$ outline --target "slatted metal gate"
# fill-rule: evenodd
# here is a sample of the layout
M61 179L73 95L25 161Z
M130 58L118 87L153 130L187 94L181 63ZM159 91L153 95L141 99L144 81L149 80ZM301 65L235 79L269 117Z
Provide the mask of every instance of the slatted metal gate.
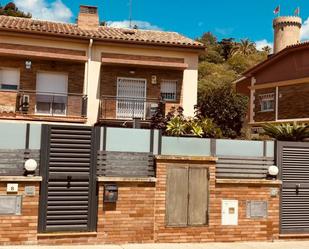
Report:
M281 170L281 178L283 182L281 194L280 223L281 233L309 233L309 143L295 142L278 142L278 164Z
M42 130L41 163L40 174L44 177L41 186L40 204L39 227L39 232L80 231L96 231L97 196L96 191L96 149L97 142L96 129L84 126L57 126L43 125Z

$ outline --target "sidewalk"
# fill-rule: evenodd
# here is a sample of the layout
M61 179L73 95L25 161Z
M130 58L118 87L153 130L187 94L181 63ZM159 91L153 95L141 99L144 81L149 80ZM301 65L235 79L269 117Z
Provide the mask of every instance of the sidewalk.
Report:
M280 242L282 241L273 243L269 242L258 242L236 243L218 243L196 244L139 244L117 245L97 245L93 246L89 245L77 246L4 246L0 247L0 249L309 249L309 241L292 241Z

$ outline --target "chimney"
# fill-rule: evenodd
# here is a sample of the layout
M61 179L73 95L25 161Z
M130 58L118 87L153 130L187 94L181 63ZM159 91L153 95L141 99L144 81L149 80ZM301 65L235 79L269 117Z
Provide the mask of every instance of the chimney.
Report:
M78 17L77 24L79 28L89 30L97 30L99 26L99 20L98 11L97 7L93 6L90 6L80 5L80 11Z
M281 16L283 17L278 17L274 19L273 23L274 33L274 52L275 54L279 52L288 46L296 44L300 42L300 35L302 23L302 19L300 17L296 16Z

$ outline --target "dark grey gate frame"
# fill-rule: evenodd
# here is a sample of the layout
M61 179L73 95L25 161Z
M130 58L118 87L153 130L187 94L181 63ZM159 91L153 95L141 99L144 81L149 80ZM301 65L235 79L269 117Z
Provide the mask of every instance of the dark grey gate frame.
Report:
M296 148L309 148L309 142L297 142L281 141L277 141L275 145L276 145L276 159L277 165L279 168L279 179L282 180L282 172L283 154L283 148L286 146L288 146ZM280 188L279 205L280 205L279 210L279 233L281 234L285 233L282 230L282 208L283 202L282 197L282 193L283 183Z
M47 156L50 152L50 145L51 129L52 127L63 128L68 128L68 125L49 125L43 124L41 131L41 142L40 165L40 175L43 179L40 185L39 208L38 221L38 232L42 233L46 232L46 226L47 204L47 197L49 169L49 157ZM100 127L91 127L92 134L91 139L91 155L89 177L89 198L88 200L90 204L88 206L88 224L87 224L89 232L96 231L97 227L98 195L97 174L97 152L99 147L100 137ZM74 128L85 128L85 126L74 126Z

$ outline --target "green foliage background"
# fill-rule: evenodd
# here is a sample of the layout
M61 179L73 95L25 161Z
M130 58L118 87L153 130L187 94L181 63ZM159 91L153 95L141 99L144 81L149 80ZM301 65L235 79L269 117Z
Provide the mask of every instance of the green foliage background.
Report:
M242 136L242 130L248 108L248 98L236 93L233 82L240 77L243 72L266 59L272 48L266 47L261 50L263 51L258 51L254 43L247 39L236 41L232 38L227 38L220 41L212 34L209 32L204 34L197 40L205 44L206 48L205 52L200 55L199 62L199 74L197 115L201 118L210 118L219 126L222 131L224 137L234 138Z

